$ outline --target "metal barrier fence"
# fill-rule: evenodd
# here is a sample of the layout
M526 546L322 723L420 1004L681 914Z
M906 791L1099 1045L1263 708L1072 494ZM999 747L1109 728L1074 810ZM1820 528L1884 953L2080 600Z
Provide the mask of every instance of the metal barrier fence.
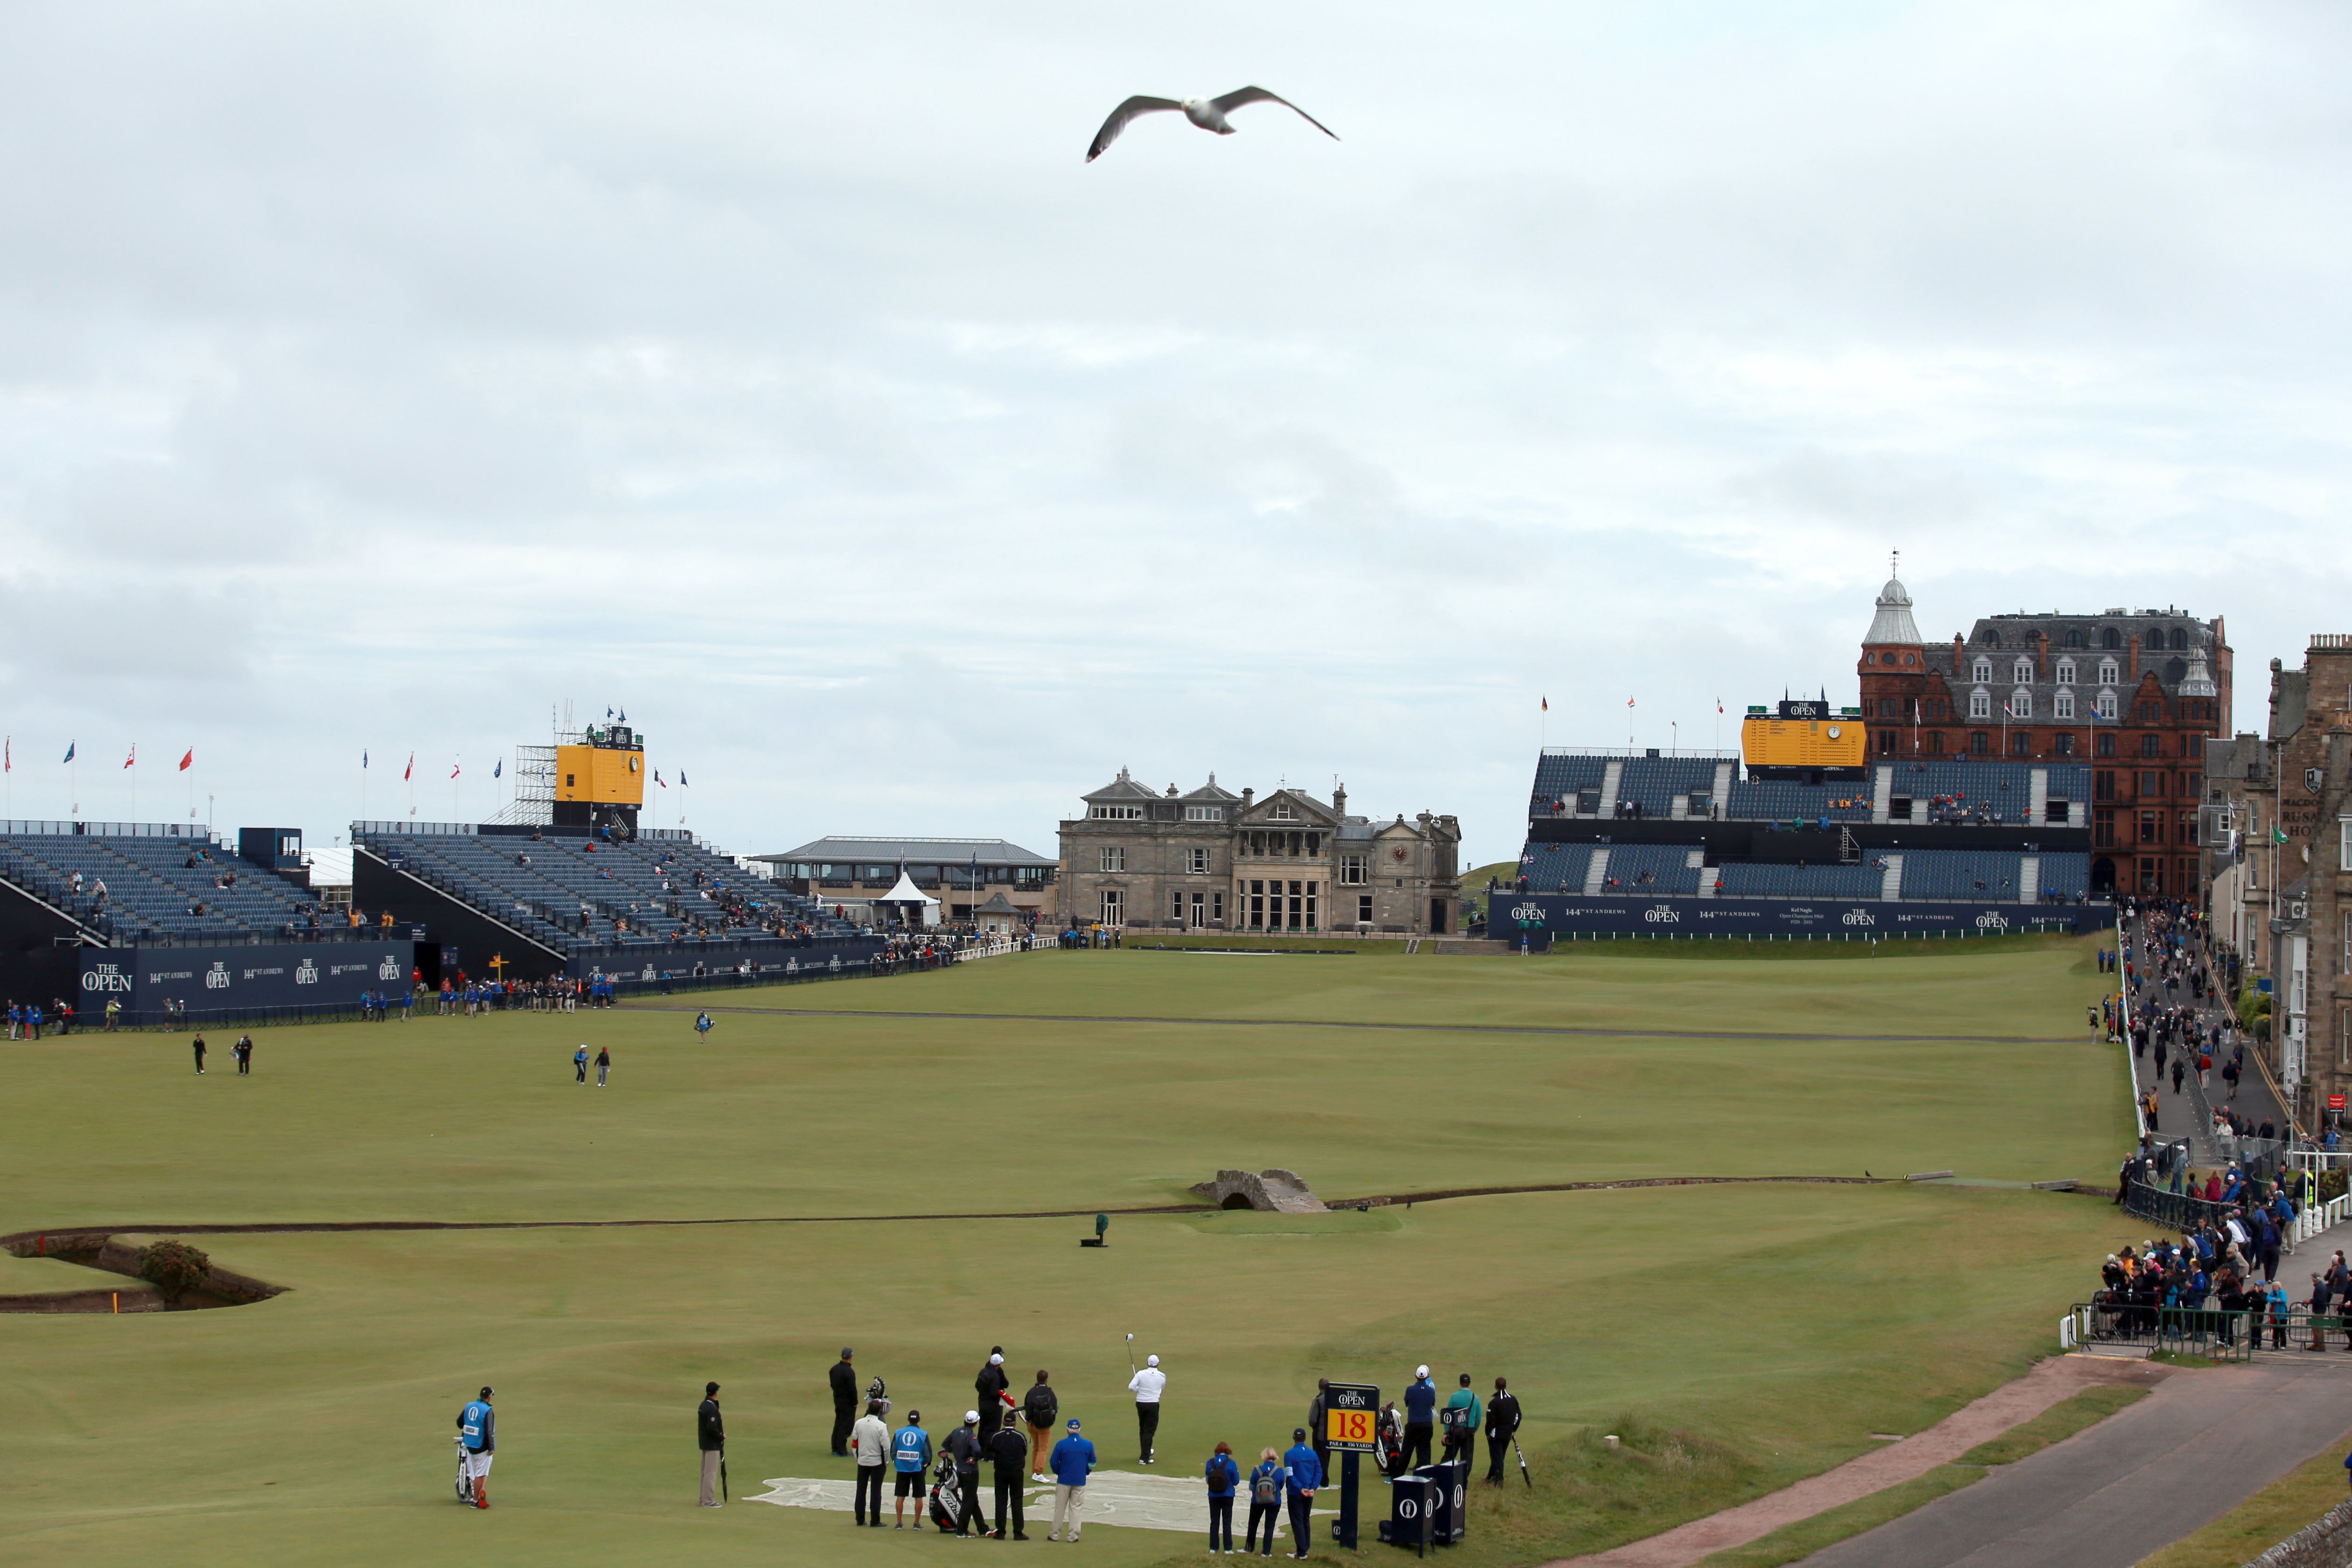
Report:
M2290 1305L2284 1310L2163 1307L2098 1300L2075 1304L2060 1324L2061 1351L2103 1348L2144 1348L2153 1352L2193 1355L2221 1362L2247 1362L2259 1352L2310 1352L2315 1347L2341 1353L2352 1352L2352 1316L2312 1313L2306 1306Z
M2124 1212L2164 1228L2185 1234L2194 1230L2203 1221L2220 1225L2230 1214L2231 1206L2134 1181L2126 1190L2122 1205Z

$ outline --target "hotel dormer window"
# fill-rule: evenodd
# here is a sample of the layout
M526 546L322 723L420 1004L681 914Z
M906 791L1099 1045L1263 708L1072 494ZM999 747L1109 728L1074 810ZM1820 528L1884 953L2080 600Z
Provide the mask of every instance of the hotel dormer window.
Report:
M2055 680L2058 685L2070 686L2075 684L2077 668L2075 661L2071 658L2061 658L2056 667Z

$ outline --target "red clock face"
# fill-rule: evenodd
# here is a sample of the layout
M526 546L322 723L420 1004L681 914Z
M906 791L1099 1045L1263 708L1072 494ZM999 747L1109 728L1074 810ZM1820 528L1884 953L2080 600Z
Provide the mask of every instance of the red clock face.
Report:
M1398 847L1391 850L1392 858L1402 862L1407 858L1407 850L1402 847Z

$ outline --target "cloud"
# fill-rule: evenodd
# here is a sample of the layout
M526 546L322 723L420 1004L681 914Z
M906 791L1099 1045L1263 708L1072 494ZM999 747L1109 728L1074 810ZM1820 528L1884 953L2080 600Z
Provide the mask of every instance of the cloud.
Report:
M2230 616L2246 671L2336 623L2347 584L2344 297L2352 118L2338 90L2352 26L2322 6L1454 7L1211 5L1122 16L1063 0L1008 12L889 0L848 11L237 5L195 13L20 8L0 24L0 524L18 739L190 731L231 810L328 835L359 810L358 752L491 754L541 734L551 702L624 703L696 782L695 825L745 850L840 830L1000 833L1050 849L1054 819L1123 763L1160 782L1347 779L1365 809L1458 812L1478 860L1510 852L1546 694L1551 741L1618 741L1629 693L1643 742L1705 741L1714 707L1844 680L1889 549L1898 549L1930 636L2021 603L2176 602ZM1269 112L1220 139L1164 119L1084 164L1092 127L1128 91L1218 91L1250 79L1297 99L1346 140Z

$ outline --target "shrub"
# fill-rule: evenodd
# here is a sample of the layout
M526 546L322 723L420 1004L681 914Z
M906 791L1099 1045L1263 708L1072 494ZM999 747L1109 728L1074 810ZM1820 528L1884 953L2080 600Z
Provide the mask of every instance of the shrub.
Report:
M155 1285L169 1305L177 1306L187 1292L203 1287L211 1273L208 1256L203 1251L183 1241L166 1240L143 1247L139 1254L139 1276Z

